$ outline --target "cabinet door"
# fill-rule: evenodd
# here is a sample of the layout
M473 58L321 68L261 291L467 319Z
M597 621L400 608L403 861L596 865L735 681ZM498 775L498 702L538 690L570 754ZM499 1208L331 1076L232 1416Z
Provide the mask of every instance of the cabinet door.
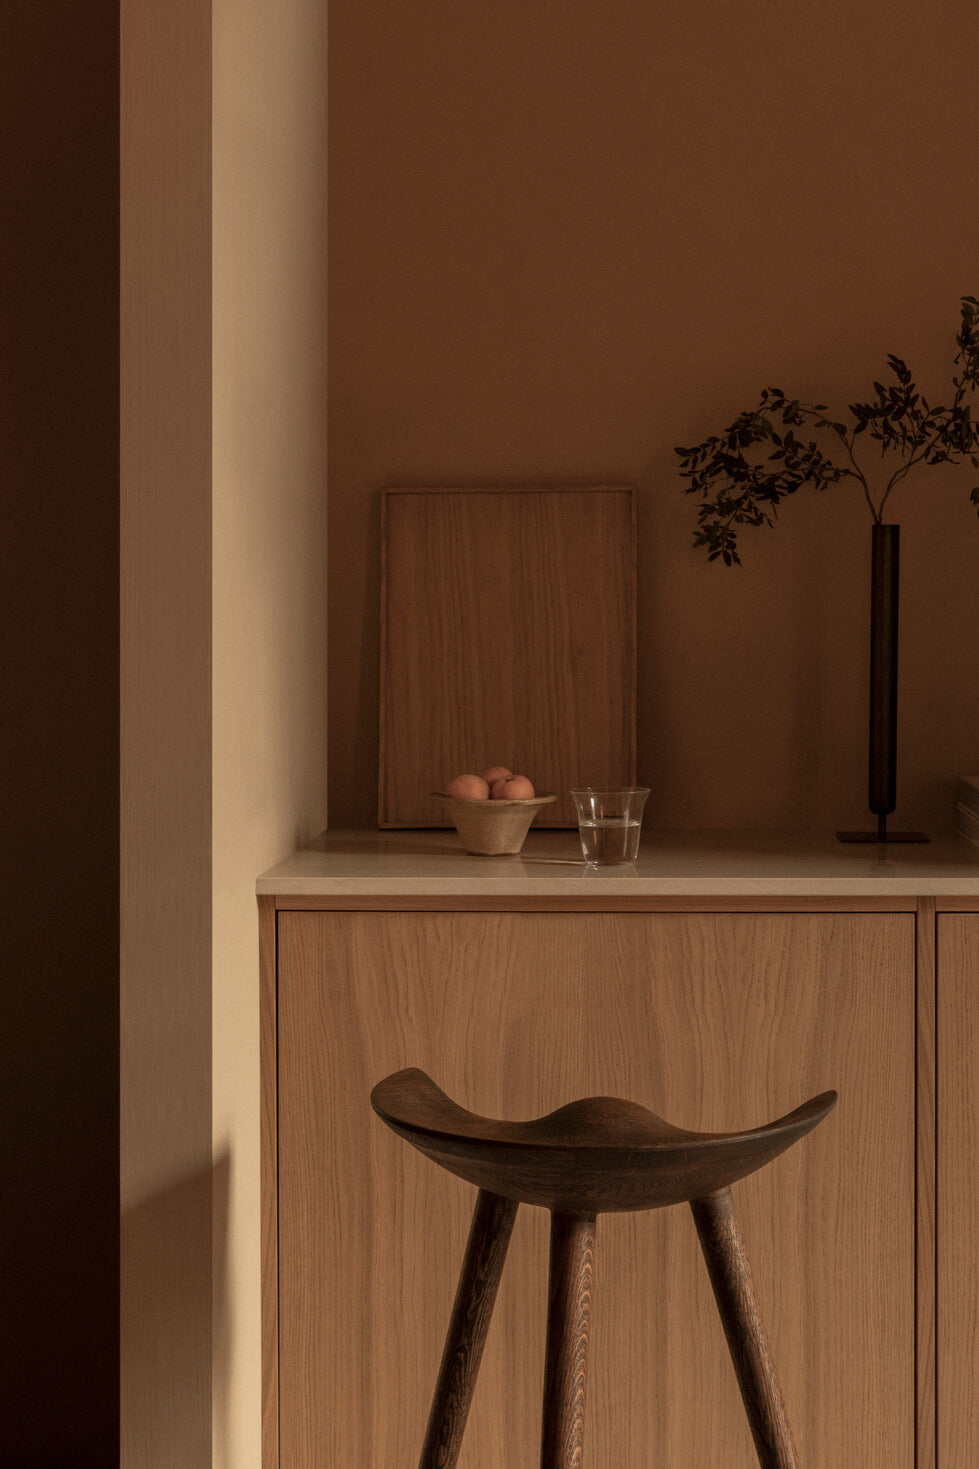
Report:
M940 1469L974 1469L979 1462L979 1203L977 1196L979 1173L979 914L940 914L937 921L938 1003L937 1079L938 1083L938 1297L937 1308L938 1437Z
M762 1307L805 1469L912 1469L914 1457L914 925L908 914L660 914L304 913L279 915L280 1469L405 1469L417 1460L475 1194L388 1132L367 1101L372 1083L405 1064L423 1067L451 1095L476 1112L522 1118L540 1115L578 1096L603 1093L635 1098L683 1127L733 1129L770 1120L823 1089L838 1088L840 1105L810 1138L734 1189ZM756 1469L757 1463L687 1208L599 1218L586 1435L589 1469L646 1464L682 1469ZM525 1207L518 1216L460 1461L460 1469L529 1469L537 1462L546 1300L548 1215Z

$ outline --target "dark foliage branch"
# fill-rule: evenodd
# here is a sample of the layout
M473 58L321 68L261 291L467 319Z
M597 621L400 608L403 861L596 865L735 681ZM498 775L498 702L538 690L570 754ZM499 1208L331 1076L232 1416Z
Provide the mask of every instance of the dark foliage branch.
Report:
M741 413L722 434L710 437L692 448L677 448L686 493L702 496L693 545L706 548L709 560L721 559L726 565L741 564L737 548L738 531L743 527L774 525L781 502L807 484L819 490L847 478L858 481L874 521L880 523L891 491L918 464L960 463L966 457L979 470L979 425L972 419L969 400L979 386L979 300L970 296L961 299L961 325L955 339L958 350L953 362L951 406L931 406L917 390L906 362L892 354L886 359L894 382L874 382L874 397L848 405L850 425L830 417L825 404L807 404L787 397L780 388L765 388L755 409ZM880 444L880 455L897 455L900 461L875 498L854 450L861 435ZM840 464L832 461L814 439L802 438L795 431L808 425L839 442L846 454ZM979 514L979 485L969 495Z

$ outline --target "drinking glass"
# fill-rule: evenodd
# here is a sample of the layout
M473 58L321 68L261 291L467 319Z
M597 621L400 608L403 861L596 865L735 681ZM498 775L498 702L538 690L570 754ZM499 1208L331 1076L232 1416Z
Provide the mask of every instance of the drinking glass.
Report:
M623 788L606 790L589 787L570 791L576 806L582 851L587 864L592 867L633 863L637 857L644 804L649 793L649 788Z

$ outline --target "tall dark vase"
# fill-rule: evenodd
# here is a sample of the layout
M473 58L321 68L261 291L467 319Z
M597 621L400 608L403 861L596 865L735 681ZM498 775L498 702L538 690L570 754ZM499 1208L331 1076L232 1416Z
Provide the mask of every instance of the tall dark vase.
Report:
M872 531L868 804L877 821L876 831L839 831L837 835L842 842L923 842L929 839L921 832L887 831L887 818L896 807L896 760L900 526L874 523Z

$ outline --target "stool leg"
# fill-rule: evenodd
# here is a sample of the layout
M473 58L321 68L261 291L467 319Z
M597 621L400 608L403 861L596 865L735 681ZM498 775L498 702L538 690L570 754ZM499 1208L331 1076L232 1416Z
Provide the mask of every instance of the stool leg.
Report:
M542 1432L541 1469L582 1469L587 1354L589 1339L596 1216L580 1217L552 1211L551 1229L547 1339Z
M457 1462L489 1324L518 1205L485 1190L478 1192L466 1251L444 1348L419 1469L453 1469Z
M752 1279L735 1214L730 1189L723 1188L700 1200L691 1201L691 1207L762 1469L798 1469L798 1461L770 1351L754 1297Z

